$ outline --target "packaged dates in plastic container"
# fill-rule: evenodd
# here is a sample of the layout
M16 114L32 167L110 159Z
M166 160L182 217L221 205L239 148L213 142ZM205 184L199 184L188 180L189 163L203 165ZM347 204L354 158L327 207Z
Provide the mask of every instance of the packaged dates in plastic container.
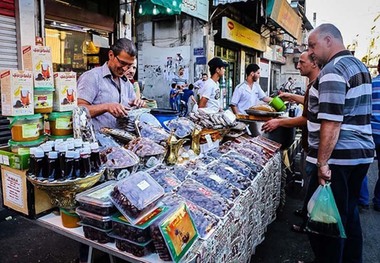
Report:
M184 198L209 211L215 215L221 218L227 215L227 214L233 206L230 202L219 194L203 185L197 182L192 179L186 179L183 183L178 189L177 193Z
M135 242L142 243L148 242L151 238L150 229L150 225L164 213L169 209L165 206L160 206L144 217L140 221L133 225L120 213L115 214L111 217L112 223L112 230L115 235L119 237L127 239Z
M142 122L138 122L139 133L142 138L147 138L157 143L166 142L169 138L170 134L169 133L165 131L165 129L161 127L157 127L148 123Z
M170 168L170 169L178 179L182 182L184 181L189 174L190 171L189 170L186 166L182 165L176 165L171 167Z
M251 186L251 180L247 177L242 174L231 167L223 163L217 161L208 166L208 170L213 172L215 173L220 177L226 180L230 183L236 187L241 190L244 190Z
M263 166L259 164L252 162L250 159L243 155L235 151L230 151L225 154L226 158L227 157L238 160L244 163L252 169L250 170L256 173L259 173L263 168Z
M107 169L106 168L105 176L107 180L118 180L127 176L132 173L136 172L138 167L139 162L139 158L136 154L129 150L119 147L111 147L101 153L102 160L105 164Z
M240 193L239 189L234 186L224 179L223 179L216 174L212 172L205 170L198 170L191 173L190 178L191 178L223 196L225 198L231 201L233 201L238 197Z
M154 251L154 248L152 240L143 243L139 243L120 237L116 236L111 233L110 236L115 239L115 245L119 250L132 254L137 257L143 257L150 254Z
M218 161L227 165L231 167L238 172L242 174L252 180L254 179L257 173L251 170L251 168L243 162L235 158L232 158L225 155L225 156L222 157L218 159Z
M179 262L184 255L188 252L193 243L197 241L198 237L198 233L195 226L192 218L188 209L184 203L179 204L181 205L172 208L164 215L159 219L155 221L151 227L151 234L156 251L162 260L167 261Z
M117 181L107 181L95 187L89 189L83 192L76 195L76 199L79 204L81 209L98 215L107 216L113 214L117 210L111 201L109 195L113 189Z
M182 117L168 121L165 125L172 131L173 131L175 136L179 138L183 138L188 136L191 135L195 128L195 124L190 120L189 119L184 117Z
M129 151L130 150L136 154L140 159L140 166L138 166L142 169L150 168L154 166L163 162L166 152L166 148L162 146L147 138L138 138L136 139L131 141L126 147Z
M114 190L110 194L111 200L121 213L133 224L138 222L148 213L154 210L158 201L164 194L164 190L150 175L145 172L138 172L127 177L121 180L115 185Z
M83 227L84 236L88 239L96 241L99 243L103 244L107 243L112 242L115 240L107 234L109 234L111 230L105 230L101 229L91 226L83 224L82 223Z
M152 177L154 179L163 187L166 193L170 192L181 184L181 181L176 177L174 173L165 166L163 165L159 165L147 171Z
M200 239L207 239L216 229L220 221L218 217L203 208L180 196L176 194L171 194L164 197L162 201L163 204L169 206L175 206L183 202L186 204L190 212L191 217L192 217L197 229Z
M81 223L98 228L104 230L110 230L112 229L112 225L111 216L104 216L98 215L85 211L77 206L76 211L76 213L80 216L81 220Z

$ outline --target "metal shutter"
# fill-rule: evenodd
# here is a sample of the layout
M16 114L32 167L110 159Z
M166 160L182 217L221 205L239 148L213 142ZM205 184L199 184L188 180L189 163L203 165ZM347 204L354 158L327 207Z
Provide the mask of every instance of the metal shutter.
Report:
M0 69L18 68L17 49L17 44L16 23L15 18L7 16L0 15Z

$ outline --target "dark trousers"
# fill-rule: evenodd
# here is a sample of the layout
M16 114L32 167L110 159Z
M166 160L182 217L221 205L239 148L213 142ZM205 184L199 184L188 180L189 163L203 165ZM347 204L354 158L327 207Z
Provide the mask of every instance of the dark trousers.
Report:
M377 158L378 166L378 178L375 186L373 202L374 205L380 208L380 144L376 144L375 146Z
M329 165L332 173L331 182L331 186L347 237L347 239L335 238L313 234L309 234L309 238L311 246L315 255L315 261L319 263L362 263L362 248L363 244L362 233L358 209L358 201L363 178L367 173L370 164L361 164L353 166L347 166ZM308 169L311 174L310 182L306 200L309 200L311 196L318 187L318 170L315 165L308 163L307 165Z

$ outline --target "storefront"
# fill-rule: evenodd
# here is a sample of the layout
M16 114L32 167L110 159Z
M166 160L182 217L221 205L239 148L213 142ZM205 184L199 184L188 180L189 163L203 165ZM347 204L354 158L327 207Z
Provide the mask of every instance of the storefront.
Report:
M15 4L15 0L0 0L0 69L11 68L18 68L17 45L17 38Z
M79 75L85 71L97 66L101 65L108 60L108 52L110 44L112 44L114 38L115 22L118 12L112 12L112 7L119 2L110 0L109 7L105 8L104 4L99 1L94 1L90 4L85 5L78 3L77 6L65 4L57 1L47 0L45 3L45 20L44 22L46 45L51 47L53 60L53 68L54 72L63 71L75 71Z

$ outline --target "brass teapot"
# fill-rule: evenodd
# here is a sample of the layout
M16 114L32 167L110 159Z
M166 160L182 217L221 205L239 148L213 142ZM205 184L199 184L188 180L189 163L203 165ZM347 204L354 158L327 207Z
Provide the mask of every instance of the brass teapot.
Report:
M179 151L180 149L187 140L188 139L176 139L173 133L171 135L168 140L168 152L166 158L166 163L169 165L173 165L177 163L179 155Z
M191 148L196 155L199 155L200 153L200 144L201 130L199 129L194 129L193 133L192 134Z

